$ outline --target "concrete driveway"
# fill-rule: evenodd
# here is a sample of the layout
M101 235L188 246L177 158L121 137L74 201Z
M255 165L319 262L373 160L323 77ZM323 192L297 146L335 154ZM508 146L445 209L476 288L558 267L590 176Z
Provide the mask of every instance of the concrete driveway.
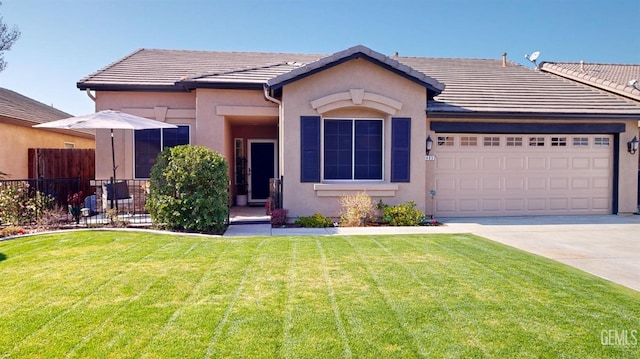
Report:
M622 216L604 215L599 216L516 217L451 219L443 220L452 231L472 233L517 248L558 261L633 289L640 291L640 216L636 215Z

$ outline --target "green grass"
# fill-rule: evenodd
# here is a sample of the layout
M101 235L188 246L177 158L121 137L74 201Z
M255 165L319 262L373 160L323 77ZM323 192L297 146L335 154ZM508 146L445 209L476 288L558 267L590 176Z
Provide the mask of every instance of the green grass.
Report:
M381 358L440 357L564 358L638 357L640 346L632 342L631 330L640 338L640 294L571 268L470 235L363 236L236 238L198 237L110 231L76 231L0 242L0 358L195 358L264 357L307 358L372 357ZM609 330L628 335L627 345L603 345Z

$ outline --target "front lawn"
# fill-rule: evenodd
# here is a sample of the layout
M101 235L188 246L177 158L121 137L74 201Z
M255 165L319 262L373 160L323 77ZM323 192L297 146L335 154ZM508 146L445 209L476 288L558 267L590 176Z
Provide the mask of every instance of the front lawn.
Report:
M231 238L166 235L138 232L76 231L68 233L35 236L0 242L0 358L177 358L282 357L286 358L399 357L600 358L636 358L640 352L640 310L640 294L566 266L470 235L275 237Z

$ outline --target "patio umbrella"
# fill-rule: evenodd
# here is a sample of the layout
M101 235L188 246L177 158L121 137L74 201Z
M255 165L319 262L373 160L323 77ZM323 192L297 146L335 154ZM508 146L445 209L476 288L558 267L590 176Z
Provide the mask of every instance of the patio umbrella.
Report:
M177 126L170 124L141 117L114 110L104 110L92 114L53 121L35 125L32 127L41 128L78 129L110 129L111 137L111 145L113 172L112 183L113 191L115 189L116 170L113 129L120 129L141 130L146 129L177 128ZM115 192L111 200L111 206L113 209L113 201L115 197Z

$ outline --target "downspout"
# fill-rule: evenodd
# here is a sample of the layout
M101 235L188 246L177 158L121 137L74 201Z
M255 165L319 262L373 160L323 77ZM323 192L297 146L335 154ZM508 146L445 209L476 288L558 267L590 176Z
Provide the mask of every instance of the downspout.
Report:
M271 95L268 87L265 83L264 88L264 95L266 99L277 104L278 106L278 173L280 177L280 185L282 186L284 175L284 153L283 149L284 141L284 122L283 118L284 112L281 99L279 100ZM282 206L283 196L281 192L280 199L280 206Z
M96 101L96 96L91 93L89 88L87 88L86 91L87 96L95 103Z

